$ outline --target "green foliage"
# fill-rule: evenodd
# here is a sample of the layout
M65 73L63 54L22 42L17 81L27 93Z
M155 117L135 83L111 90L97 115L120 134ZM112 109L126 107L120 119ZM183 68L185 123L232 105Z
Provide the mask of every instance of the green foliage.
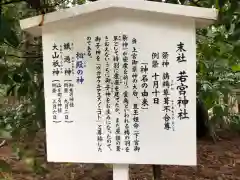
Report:
M0 172L9 172L7 173L11 172L11 167L6 161L2 160L0 160Z
M16 33L12 27L12 22L6 18L6 17L2 15L0 18L0 24L1 22L0 31L0 42L6 42L10 44L14 47L17 47L19 44L19 40L16 34Z
M28 143L33 141L37 132L45 126L44 115L44 102L43 85L42 68L41 43L38 39L36 40L21 32L19 26L19 19L24 16L25 17L28 11L23 4L14 5L10 4L7 6L3 7L1 18L0 39L0 83L3 88L6 97L9 96L15 97L16 100L20 101L20 104L17 104L12 107L2 108L0 114L0 137L8 139L12 138L16 143L13 148L15 154L19 159L23 159L25 163L37 173L45 173L45 169L39 161L35 158L38 153L34 151L26 147ZM21 10L21 15L17 11L17 10ZM6 167L0 164L0 168ZM27 144L23 142L27 140ZM30 10L29 14L33 13Z
M240 132L240 114L236 114L232 117L232 121L231 122L233 123L230 124L231 128L232 129L238 132Z
M208 29L199 30L197 34L198 34L198 62L197 64L199 72L197 77L198 81L201 85L199 92L199 96L204 99L208 109L211 109L213 114L211 118L210 125L217 127L221 124L232 124L236 116L236 114L230 112L231 108L228 103L229 95L231 95L233 89L239 89L240 75L239 69L240 61L239 59L240 55L238 50L239 48L239 39L236 35L240 28L239 24L234 24L235 21L232 20L226 21L222 19L218 21L217 25L206 28ZM230 5L228 11L226 9L220 12L219 14L229 12L227 17L231 19L237 18L239 20L240 16L236 17L234 15L233 9ZM231 23L229 29L229 22L231 21ZM223 7L221 4L219 6Z

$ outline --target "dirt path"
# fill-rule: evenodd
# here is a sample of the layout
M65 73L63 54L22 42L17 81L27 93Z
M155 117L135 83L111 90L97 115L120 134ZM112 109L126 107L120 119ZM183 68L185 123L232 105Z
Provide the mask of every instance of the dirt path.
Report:
M225 134L220 141L216 144L206 141L198 141L198 167L163 166L163 179L170 180L240 180L240 135L235 135ZM26 167L23 162L18 161L10 158L11 156L11 148L6 146L0 149L0 159L8 159L11 163L14 170L13 174L14 180L84 180L112 180L111 173L112 175L111 169L104 167L100 165L96 166L88 164L89 165L77 165L55 164L48 163L47 166L50 172L46 177L38 177L28 169ZM131 176L131 180L152 180L152 171L151 166L147 166L133 165L130 170Z

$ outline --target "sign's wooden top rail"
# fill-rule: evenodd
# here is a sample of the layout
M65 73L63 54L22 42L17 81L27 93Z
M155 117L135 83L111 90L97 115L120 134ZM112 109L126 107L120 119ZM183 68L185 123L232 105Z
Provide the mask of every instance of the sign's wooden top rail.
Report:
M83 15L86 14L95 12L101 10L107 10L112 8L116 8L124 10L125 9L138 11L159 13L161 15L174 15L189 18L195 19L197 27L202 27L207 26L213 23L217 18L217 13L216 9L212 8L204 8L189 6L173 4L166 3L145 1L139 0L135 0L131 1L127 0L115 0L111 1L107 0L102 0L95 2L77 6L72 8L64 9L50 13L46 14L44 19L44 25L54 22ZM21 28L24 30L29 32L37 36L41 36L42 31L41 30L42 26L39 26L39 21L40 23L42 17L40 16L31 17L20 21Z

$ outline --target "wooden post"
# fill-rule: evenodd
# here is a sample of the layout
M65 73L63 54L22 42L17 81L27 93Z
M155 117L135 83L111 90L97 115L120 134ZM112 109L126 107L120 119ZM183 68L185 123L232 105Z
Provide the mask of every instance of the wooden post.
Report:
M153 180L161 180L162 178L162 166L160 165L152 165L153 176Z
M113 164L113 180L129 180L129 165L127 164Z

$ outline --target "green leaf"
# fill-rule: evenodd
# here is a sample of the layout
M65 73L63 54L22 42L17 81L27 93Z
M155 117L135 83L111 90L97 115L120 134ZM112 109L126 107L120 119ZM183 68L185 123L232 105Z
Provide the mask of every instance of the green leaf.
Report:
M19 158L17 159L22 159L22 158L24 154L24 153L23 149L21 149L19 144L17 143L13 143L12 145L13 153Z
M17 83L21 83L22 79L22 78L19 74L15 73L13 76L13 80Z
M1 83L4 84L9 84L9 83L11 80L8 75L9 74L3 74L3 76L1 80Z
M238 65L236 65L232 66L232 70L235 72L240 72L240 64Z
M9 131L1 130L0 128L0 137L9 139L10 137L11 139L11 133Z
M17 46L21 43L20 42L17 36L15 31L12 29L10 31L5 38L6 38L6 41L10 43L12 46L17 47L19 47Z
M13 30L14 24L9 22L9 20L4 17L6 16L1 15L0 20L1 25L0 28L0 40L1 42L6 41L12 45L14 47L19 47L17 46L21 43L20 42L17 36L15 31Z
M7 173L11 172L11 168L10 164L9 164L5 161L4 160L0 160L0 172L7 172Z
M9 88L7 91L7 96L10 96L15 94L15 91L16 85L14 85L10 87Z
M4 49L0 49L0 57L4 57L6 54Z
M240 39L240 28L238 29L237 29L229 36L229 40L234 40L232 41Z
M219 118L219 116L223 116L224 114L224 105L218 104L216 104L213 108L213 112L215 116L216 114Z
M86 3L86 0L78 0L78 4L81 4L79 5L84 4Z
M28 84L24 84L20 86L17 91L18 93L18 95L19 97L26 96L28 92Z
M205 91L211 90L212 88L212 87L210 82L206 82L202 84L202 89Z
M24 71L23 76L24 81L26 82L31 80L31 77L29 73L30 72Z
M20 131L19 127L14 127L11 133L11 136L14 137L20 137L20 133L21 129Z

